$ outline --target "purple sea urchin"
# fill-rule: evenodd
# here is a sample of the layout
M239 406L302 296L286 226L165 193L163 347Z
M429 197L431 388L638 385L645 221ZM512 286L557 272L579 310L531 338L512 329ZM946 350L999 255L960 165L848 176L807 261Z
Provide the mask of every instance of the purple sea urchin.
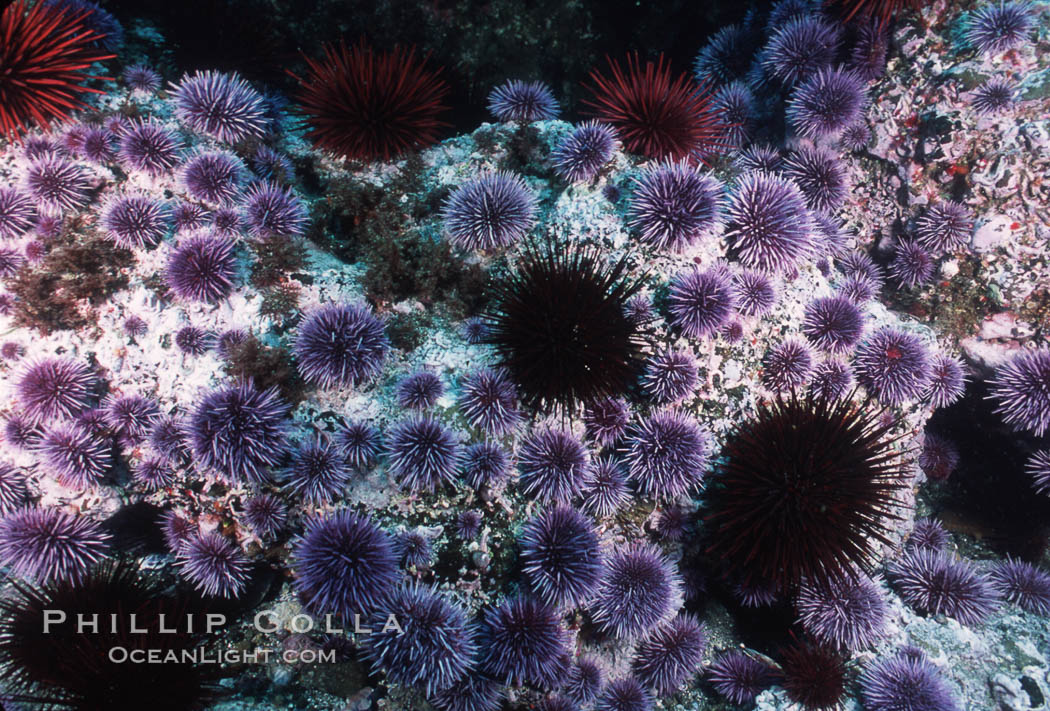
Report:
M0 192L0 239L8 240L20 237L31 229L34 223L34 206L31 198L17 189L10 187L1 187Z
M164 460L157 458L149 458L140 462L133 471L132 478L150 492L160 491L172 485L176 476L173 470Z
M607 562L606 571L591 606L594 622L603 630L621 639L635 637L668 619L676 612L681 601L681 582L676 566L655 547L645 543L636 543L626 548L614 550Z
M264 540L272 540L283 530L287 522L288 515L287 506L273 495L264 493L248 498L244 504L244 518L254 534Z
M919 548L937 551L942 550L946 547L949 539L947 532L938 519L926 518L916 519L911 533L906 542L906 546L910 548Z
M889 267L889 275L903 288L913 289L928 283L933 274L934 266L934 261L925 248L916 242L908 240L897 244L894 251L894 257Z
M136 395L127 396L109 397L103 403L105 409L104 416L106 422L115 433L130 441L136 442L144 439L159 416L159 411L155 401Z
M741 651L734 650L723 654L708 667L707 676L718 693L735 705L744 706L752 703L759 693L772 683L773 674L770 666Z
M598 537L591 522L571 507L562 505L547 510L526 522L519 539L523 571L534 593L547 604L560 608L572 608L584 603L593 595L603 571L602 557Z
M587 121L575 128L554 150L551 157L556 173L567 182L584 182L592 180L611 158L618 143L615 133L611 127L596 121Z
M737 307L741 314L746 316L759 317L768 313L776 303L776 292L770 279L763 271L746 269L733 273L731 290Z
M334 614L349 620L355 614L369 614L377 609L393 589L398 577L398 563L393 540L366 515L344 510L339 510L325 516L314 516L307 519L305 532L295 541L292 568L296 575L295 587L307 609L316 614Z
M461 540L466 541L473 540L477 536L481 529L482 516L477 510L464 510L457 516L455 524L455 530L456 534Z
M782 164L782 157L777 149L767 145L760 145L756 144L747 147L740 151L734 158L734 163L742 173L757 171L772 173L778 172Z
M502 369L482 369L470 374L462 381L458 403L460 411L470 425L492 436L503 436L515 429L520 420L517 402L516 388L510 380L506 371Z
M857 348L854 363L854 371L858 380L871 394L887 405L898 405L921 396L929 385L931 365L930 355L926 347L916 335L894 328L885 327L878 330Z
M25 504L28 493L26 487L26 477L23 470L5 462L0 462L0 515L17 510Z
M535 222L536 196L520 176L509 172L492 172L461 185L448 199L443 208L443 217L445 228L453 244L464 249L483 249L488 250L505 247L515 243L530 231Z
M881 77L885 72L886 62L889 43L889 34L886 24L877 20L868 20L857 24L855 41L849 55L848 68L864 81L870 81Z
M454 433L432 418L423 416L400 422L390 428L387 434L388 471L401 487L413 491L435 491L444 484L454 482L461 447Z
M556 609L530 597L519 596L505 599L498 607L489 610L484 617L488 642L488 655L483 662L486 671L508 684L528 684L543 688L557 687L565 671L568 637Z
M125 82L131 90L146 93L154 93L160 88L161 77L156 71L144 64L134 64L126 67L122 75Z
M181 121L194 130L226 143L234 143L250 138L263 136L266 124L264 102L262 96L237 74L211 71L199 71L191 75L185 75L177 85L173 85L172 97L177 115Z
M1011 558L997 562L990 572L991 582L1003 598L1029 612L1046 617L1050 615L1050 574L1029 563Z
M632 669L639 682L651 688L660 696L672 694L700 668L707 645L706 629L691 615L683 613L661 626L654 629L638 643L632 663Z
M838 134L843 128L856 122L862 117L867 98L863 79L852 71L822 67L801 82L793 94L786 110L788 120L798 135L813 139L818 139Z
M594 706L594 711L652 711L654 703L651 693L635 679L631 677L626 677L609 682L603 692L598 698Z
M1013 105L1016 88L1014 81L1000 77L992 77L974 91L971 97L971 104L976 112L983 115L993 115L1004 111Z
M998 367L990 383L990 396L996 403L996 412L1002 416L1004 422L1017 430L1027 430L1041 437L1050 427L1050 348L1020 352L1007 362Z
M834 353L843 353L853 347L860 338L864 325L862 313L851 301L842 296L820 297L806 306L802 330L807 339L820 349Z
M335 442L340 448L349 465L358 470L369 468L374 464L381 450L381 437L378 429L364 422L351 422L337 432Z
M488 98L488 110L501 122L517 121L522 122L529 122L553 119L559 114L559 106L549 86L540 81L527 82L520 80L510 80L492 90Z
M522 492L544 501L567 501L577 494L588 474L590 467L585 447L568 432L550 428L540 428L525 437L519 448L518 467Z
M232 204L239 195L241 185L245 177L246 170L242 162L233 154L223 151L208 151L197 154L185 162L179 170L179 181L189 195L196 199L215 204L226 205Z
M305 318L299 327L294 346L298 370L307 381L325 388L358 384L377 375L380 371L389 347L383 321L374 316L370 309L362 304L350 305L328 305L320 308Z
M569 670L565 683L562 687L562 692L578 704L589 704L595 700L604 685L604 673L602 667L595 659L585 656L580 656Z
M286 473L285 485L296 497L301 497L309 504L314 505L332 502L340 497L351 477L351 473L341 452L331 442L328 438L319 435L302 443L292 452L290 465Z
M865 710L878 711L959 711L959 706L940 670L923 655L902 650L893 656L877 660L867 666L860 675L859 683Z
M414 568L418 570L429 568L433 561L433 546L429 535L420 528L406 530L401 533L396 541L401 560L406 568Z
M202 356L214 346L214 334L197 327L191 325L187 325L179 330L176 334L174 340L176 346L182 353L193 356Z
M447 689L471 672L476 649L474 628L463 609L448 600L434 588L416 584L398 588L389 597L387 608L373 619L373 631L362 643L362 655L376 671L385 671L389 681L418 688L428 695ZM398 621L397 629L387 626L388 615L395 615Z
M796 602L800 626L820 643L852 651L858 651L872 646L883 636L886 627L887 605L877 585L864 574L859 572L852 576L848 576L824 585L801 584Z
M401 408L417 410L424 410L432 407L444 392L444 386L438 376L428 371L418 371L407 376L398 383L396 394L398 404Z
M1050 496L1050 450L1037 450L1028 459L1025 466L1026 473L1031 477L1033 488L1037 493Z
M234 245L230 239L221 236L204 234L195 236L181 243L171 254L168 261L165 277L170 288L182 299L214 304L228 297L233 288L233 279L236 273L236 260L233 253Z
M785 270L810 256L813 251L812 237L813 226L803 194L793 182L778 176L761 172L749 172L739 178L727 209L729 228L726 234L744 265L766 271Z
M735 300L726 269L717 266L704 271L694 269L676 274L671 281L667 302L672 322L677 327L686 335L695 338L704 338L717 332L728 320L735 306Z
M260 391L247 382L210 391L201 398L190 417L188 425L190 442L194 456L199 464L213 470L231 482L261 482L267 478L267 470L277 464L284 450L287 407L274 389Z
M490 677L479 673L475 671L466 675L446 689L436 692L427 700L439 711L496 711L500 708L504 693L502 686Z
M718 226L721 220L722 185L714 178L699 171L685 162L662 162L644 169L636 180L627 224L637 230L642 241L658 249L681 251Z
M26 189L36 202L39 210L59 214L65 211L79 208L87 201L89 184L86 173L76 164L55 153L48 153L31 162L26 169L25 176Z
M28 418L35 422L52 422L74 416L90 407L99 381L88 365L66 358L51 358L34 362L26 368L16 386L18 398Z
M43 434L38 424L19 414L13 414L6 420L4 427L4 438L6 442L16 449L29 450L36 446Z
M783 162L783 175L793 181L801 191L808 206L814 210L832 212L841 206L845 199L850 187L847 169L838 156L826 149L819 147L801 146Z
M176 133L153 119L139 119L131 124L119 139L118 154L125 168L142 171L155 176L171 171L176 164L178 151L181 147L181 141Z
M952 559L948 553L922 548L910 548L888 566L888 574L901 596L912 608L927 614L944 614L966 625L978 625L997 606L998 595L988 576L978 572L970 562Z
M864 151L868 146L872 138L872 131L863 120L859 120L844 127L839 135L838 144L844 151L857 152Z
M209 532L190 536L179 548L177 558L181 574L201 592L211 597L238 598L247 585L249 574L249 561L241 549L216 532Z
M245 192L243 204L245 226L249 234L258 239L273 237L296 237L302 235L308 221L308 213L305 205L293 192L291 188L268 182L261 182L253 185Z
M973 12L970 18L965 37L968 42L984 54L998 54L1025 42L1032 27L1032 7L1026 2L1001 2L987 5Z
M755 104L755 98L747 84L742 81L734 81L721 88L715 96L716 103L722 113L723 119L726 125L726 141L729 146L738 147L743 146L752 134L756 117Z
M465 448L461 460L464 481L472 488L476 490L486 487L491 489L504 483L510 474L510 460L505 450L496 443L486 441L480 443L472 444Z
M933 204L915 221L915 238L918 243L932 252L938 253L958 249L965 245L969 239L973 230L973 221L972 214L968 208L956 202L946 201Z
M582 417L588 437L600 445L606 446L614 443L626 430L629 419L629 411L626 401L620 398L604 398L592 401L585 405Z
M108 536L97 523L87 517L73 515L57 509L22 508L0 518L0 563L8 567L15 575L43 584L58 581L76 582L83 579L90 571L92 567L106 556L108 551Z
M698 382L698 367L694 358L687 352L668 350L656 354L648 360L642 380L642 387L659 404L676 403L693 394Z
M821 399L836 400L845 396L848 392L853 383L853 376L851 371L845 363L835 360L825 360L815 366L809 385L810 393L816 398Z
M964 371L964 364L959 358L942 354L938 354L933 357L929 390L927 395L934 408L946 407L958 401L964 394L966 377Z
M741 24L733 24L721 28L709 37L695 59L693 66L694 75L699 81L709 78L719 84L725 84L744 77L748 70L754 47L749 29Z
M630 499L626 476L618 462L610 457L600 457L593 462L590 473L581 490L583 509L598 517L608 517L625 505Z
M934 433L927 430L924 437L923 446L918 458L918 465L930 480L942 481L948 478L954 471L959 461L959 455L958 450L952 442Z
M703 480L708 461L711 442L709 432L692 416L679 410L666 410L652 414L631 428L627 437L627 449L624 457L631 477L642 496L662 501L671 501L698 488Z
M842 40L842 35L837 25L816 15L795 18L787 21L772 34L762 53L762 64L767 73L778 80L786 87L791 87L819 70L830 66L834 60Z
M762 383L773 392L782 393L798 390L810 380L813 368L813 357L808 347L802 342L796 339L787 339L769 350L763 360Z

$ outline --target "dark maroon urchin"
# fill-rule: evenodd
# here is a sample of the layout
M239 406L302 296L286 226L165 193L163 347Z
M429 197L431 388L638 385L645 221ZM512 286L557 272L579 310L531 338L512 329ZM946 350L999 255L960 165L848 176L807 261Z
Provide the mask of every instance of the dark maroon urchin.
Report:
M551 158L556 173L564 180L574 182L584 182L592 180L611 158L618 144L618 140L614 130L607 125L596 121L588 121L581 124L562 140L552 153Z
M955 250L964 246L970 238L974 226L972 212L964 205L951 201L945 201L930 205L922 215L915 222L915 238L918 243L932 252L937 253Z
M642 387L657 404L677 403L693 394L698 382L698 366L691 354L683 351L665 350L654 355L647 361L646 368L642 378Z
M405 377L397 384L396 393L398 406L405 409L424 410L432 407L444 392L444 386L438 376L428 371L417 371Z
M995 412L1002 416L1003 421L1016 430L1027 430L1041 437L1050 427L1050 349L1020 351L1010 360L997 368L990 383L990 396L996 403Z
M549 86L540 81L508 80L491 91L488 98L488 110L498 121L505 122L513 121L528 122L555 119L559 112L559 106Z
M814 397L835 400L842 398L849 392L853 382L852 372L847 364L837 360L825 360L815 366L809 385L809 391Z
M264 239L274 237L297 237L303 234L309 220L309 214L306 206L300 198L295 195L291 188L268 182L262 182L251 185L245 193L243 200L243 209L244 223L248 234L257 239Z
M833 212L842 205L850 188L850 183L846 167L836 154L825 148L802 145L784 161L782 174L793 181L801 191L809 207L815 210Z
M499 437L507 434L516 428L520 420L516 389L507 372L502 369L481 369L470 374L461 382L458 402L459 410L470 425L490 435Z
M768 313L776 303L777 294L770 277L763 272L758 270L745 269L734 273L732 277L732 291L737 308L744 316L760 317Z
M1025 466L1025 472L1031 477L1033 489L1040 494L1050 496L1050 450L1036 450L1027 460Z
M817 641L830 646L855 652L872 646L885 634L888 606L877 584L864 574L858 571L854 575L822 585L801 584L795 605L800 626Z
M959 706L940 669L926 658L924 654L913 648L903 648L891 657L878 659L866 666L859 678L860 691L865 709L870 711L959 711Z
M696 268L676 274L671 280L667 300L667 307L671 315L671 321L684 335L695 338L703 338L713 335L727 322L735 307L735 298L727 270L720 265L704 270Z
M508 478L510 474L511 464L510 458L505 450L494 442L485 441L466 446L460 460L464 482L476 491L484 488L493 489L502 485Z
M990 572L992 584L1003 598L1029 612L1045 617L1050 616L1050 574L1030 563L1014 559L1009 558L995 563Z
M173 170L177 162L177 155L182 143L177 133L151 118L146 120L139 119L132 123L120 136L118 152L122 165L127 170L140 170L156 177Z
M468 250L481 249L488 250L507 247L517 242L529 232L535 223L537 198L521 176L508 172L493 172L481 176L462 185L452 193L444 205L442 212L445 229L454 245Z
M754 144L742 150L734 157L733 161L736 167L743 173L754 171L773 173L778 172L782 164L782 157L778 149L767 145Z
M560 691L579 704L589 704L595 700L603 687L605 682L605 675L601 664L593 658L581 655L569 670L566 680Z
M846 673L845 661L840 654L828 647L794 640L781 654L782 684L790 700L802 705L808 711L830 711L837 708L845 691Z
M999 3L991 3L973 12L970 17L965 36L968 43L984 54L998 54L1025 42L1031 29L1033 12L1031 5L1024 1L1014 2L1005 2L1001 0Z
M341 497L351 477L351 472L341 451L325 436L319 434L312 438L309 438L292 451L290 464L285 472L285 486L295 498L304 500L309 506L330 503Z
M896 328L884 327L874 333L857 348L854 360L854 371L858 381L873 396L886 405L896 406L920 398L930 384L931 359L928 349L916 335Z
M244 501L244 519L253 533L264 541L274 539L285 527L288 517L288 510L286 505L274 495L265 493L252 496Z
M349 465L358 470L367 469L375 463L381 451L381 438L379 430L366 422L349 422L337 431L335 441L340 448Z
M665 410L654 413L632 426L627 436L626 451L624 457L631 479L636 485L641 496L661 501L672 501L698 488L703 481L708 464L711 446L711 435L692 415L676 410Z
M179 548L176 558L181 575L192 584L197 590L210 597L237 598L242 594L247 585L250 574L250 562L242 550L217 532L209 532L190 536Z
M8 240L20 237L31 229L34 223L34 203L30 196L13 187L0 187L0 239Z
M624 677L609 682L595 702L594 711L653 711L654 701L651 692L638 681L632 677Z
M24 471L20 468L5 462L0 462L0 514L4 514L18 509L26 503L28 492L26 486L27 479Z
M372 633L364 636L360 644L361 658L371 664L374 673L385 672L388 682L417 688L429 696L448 688L472 672L477 651L475 627L462 607L431 586L416 584L400 586L389 597L386 609L370 618ZM386 624L391 614L399 621L396 626Z
M69 358L50 358L33 362L23 372L16 386L17 395L25 414L31 421L51 423L73 416L89 408L93 401L99 381L89 366Z
M178 182L192 198L209 203L220 205L229 205L236 201L240 194L240 190L247 174L247 170L241 160L234 154L224 151L205 151L191 157L183 163L178 172Z
M932 360L930 388L927 395L933 408L946 407L958 401L964 395L966 378L965 371L965 366L960 358L938 353Z
M23 508L7 514L0 521L0 562L16 576L42 584L58 581L78 582L84 578L96 564L107 555L109 548L109 537L96 522L84 516L70 514L58 509Z
M522 493L545 502L553 501L567 502L579 492L590 471L590 463L585 446L569 432L549 427L542 427L526 436L519 445L518 459L519 481Z
M298 370L307 381L324 388L357 385L376 376L380 372L390 346L383 321L375 316L370 308L363 304L348 305L330 304L318 309L305 317L299 326L294 347Z
M939 520L931 518L920 518L915 521L912 531L905 543L907 548L920 548L937 551L945 549L949 540L948 533Z
M599 538L591 521L570 506L561 505L548 509L526 522L518 540L521 551L522 570L532 590L542 601L559 609L574 608L585 603L592 597L603 574L603 559Z
M39 211L57 214L79 208L87 202L89 186L87 174L81 167L54 153L49 153L29 163L25 172L25 187L36 202Z
M148 491L153 492L164 490L172 485L175 480L175 472L169 464L160 458L153 457L142 460L135 468L132 475L134 480L141 485Z
M214 347L215 341L214 334L192 325L188 325L181 328L176 332L174 340L176 346L182 353L193 356L201 356Z
M631 500L626 475L619 462L610 457L599 457L593 462L590 473L580 490L584 510L600 518L611 516Z
M889 528L909 476L892 448L894 440L888 436L896 422L882 422L881 410L857 404L848 399L835 401L793 396L759 404L755 416L739 424L722 449L721 464L705 489L709 556L724 563L730 577L746 585L760 584L787 593L805 579L816 585L851 574L856 568L871 570L877 548L888 540Z
M773 668L743 651L733 650L722 655L707 667L707 676L716 691L732 703L742 707L752 703L758 694L772 683L774 678Z
M601 582L591 608L593 619L600 629L622 639L637 637L670 618L677 610L681 602L681 581L676 565L651 544L635 543L625 548L615 549L606 564L606 573Z
M861 120L848 125L842 129L838 139L838 144L843 150L851 152L857 152L864 151L868 146L872 138L873 133L865 121Z
M527 684L541 688L552 688L558 686L566 670L566 659L568 652L568 636L556 609L527 596L516 596L504 600L498 607L488 610L485 616L486 637L488 641L487 655L483 661L483 669L507 684Z
M604 398L588 402L584 407L582 417L587 437L602 446L608 446L614 444L626 430L630 415L630 411L626 401L621 398Z
M791 87L823 68L829 67L834 60L842 40L842 34L837 24L816 15L793 18L786 22L773 33L762 52L762 64L765 71L786 87Z
M388 432L386 448L389 475L403 488L413 491L435 491L445 484L455 482L460 445L456 434L437 421L427 416L421 416L402 421L392 426Z
M832 353L843 353L851 349L860 338L864 327L863 314L851 301L841 295L815 299L808 304L805 309L802 331L809 341L819 348Z
M481 530L482 516L477 510L466 510L460 512L455 521L455 525L454 529L456 534L461 540L466 541L473 540Z
M433 561L433 545L429 534L422 529L416 528L403 531L396 537L396 546L402 564L407 568L414 568L418 570L429 569Z
M137 395L116 396L110 395L103 402L105 420L114 433L130 441L137 442L143 440L148 434L160 415L156 401Z
M932 615L943 614L956 619L962 624L973 626L982 622L998 605L999 595L988 576L980 572L969 561L953 559L948 552L919 548L909 548L888 566L888 574L904 601L919 612Z
M637 643L632 664L632 671L639 682L651 688L659 696L673 694L700 669L707 646L706 628L693 615L681 613L665 624L654 629Z
M1001 77L992 77L972 92L971 99L971 105L978 114L985 115L994 115L1005 111L1013 105L1016 88L1014 81Z
M797 134L810 139L820 139L839 134L842 129L862 118L867 99L865 81L853 71L824 67L817 70L802 82L793 93L786 110L787 119Z
M889 275L903 288L913 289L929 282L933 274L934 268L934 260L926 249L915 241L906 240L898 243L894 249L894 257L888 268Z
M789 338L768 350L763 360L762 383L775 393L784 393L801 389L810 379L813 369L813 357L809 348L800 340Z
M927 430L924 436L923 446L918 458L918 465L930 480L942 481L948 478L954 471L959 462L959 451L951 441Z
M812 242L813 225L804 195L795 183L780 176L756 171L745 174L738 179L727 209L728 227L726 234L732 248L745 266L769 271L786 270L810 256L815 248Z
M718 180L683 161L658 163L645 168L635 180L627 224L638 232L640 240L657 249L681 252L720 225L723 187Z

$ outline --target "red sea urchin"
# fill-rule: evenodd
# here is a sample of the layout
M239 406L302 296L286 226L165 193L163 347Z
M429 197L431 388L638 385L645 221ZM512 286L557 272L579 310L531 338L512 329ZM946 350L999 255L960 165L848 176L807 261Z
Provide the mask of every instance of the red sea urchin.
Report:
M646 61L643 67L638 54L627 55L626 72L616 60L607 58L611 74L608 78L595 68L589 75L594 84L588 87L594 98L582 101L594 117L613 126L617 131L627 150L653 158L686 159L716 153L724 147L726 127L707 85L699 86L685 72L673 79L670 65L661 54L656 61Z
M351 49L344 44L326 46L321 60L305 58L310 70L303 78L291 74L301 84L297 100L310 128L308 136L316 146L351 159L368 160L387 160L435 142L439 129L447 125L438 118L448 108L442 103L448 91L447 83L439 77L440 70L430 70L426 65L426 58L417 59L414 49L396 48L390 53L377 52L362 41Z
M94 63L115 57L97 48L95 42L105 36L88 28L88 13L72 11L61 5L42 2L32 4L25 0L16 0L0 13L0 133L13 141L34 122L46 130L52 121L65 120L72 111L86 107L77 95L89 92L102 94L100 90L83 86L84 82L97 77L83 72Z

